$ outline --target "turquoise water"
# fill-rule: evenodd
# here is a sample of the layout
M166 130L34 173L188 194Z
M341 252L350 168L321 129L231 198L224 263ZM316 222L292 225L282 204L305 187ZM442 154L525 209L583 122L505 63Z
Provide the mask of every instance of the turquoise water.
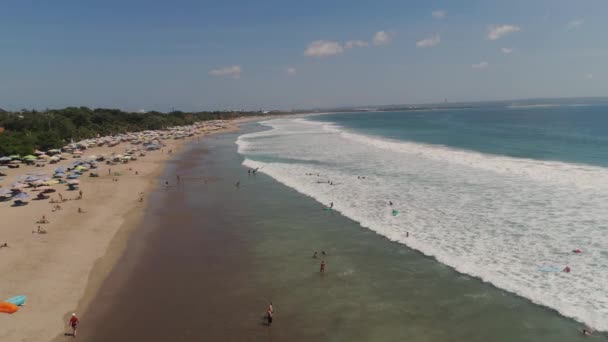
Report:
M542 107L491 107L461 110L442 110L418 112L398 112L334 114L315 117L315 120L335 123L345 128L366 134L405 141L410 141L440 145L492 154L504 155L513 157L581 163L604 166L608 166L608 105L562 105Z
M605 106L565 106L523 108L486 108L446 111L364 113L345 113L264 121L267 131L241 135L237 142L245 164L316 200L320 208L333 203L336 212L355 221L365 229L393 242L395 250L417 250L453 273L450 277L482 280L512 294L506 297L506 304L518 296L600 330L608 330L608 299L604 292L608 279L608 216L608 181ZM475 305L457 293L448 291L448 297L462 305ZM571 268L571 273L559 272L567 266ZM399 216L391 215L392 209L399 209ZM573 249L581 249L584 253L574 254ZM359 235L362 243L370 237Z

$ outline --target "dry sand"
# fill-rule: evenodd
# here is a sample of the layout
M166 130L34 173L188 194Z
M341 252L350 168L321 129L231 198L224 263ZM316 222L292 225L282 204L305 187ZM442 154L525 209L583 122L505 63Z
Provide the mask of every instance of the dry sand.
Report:
M175 156L186 141L199 138L201 135L186 140L166 140L164 150L147 152L147 156L125 164L111 166L100 163L98 171L100 178L90 178L86 172L80 179L83 198L77 201L78 191L68 191L64 184L54 186L68 201L61 203L62 209L53 212L49 200L32 200L36 193L30 191L29 205L21 207L11 207L12 202L0 202L0 244L8 242L9 248L0 248L0 301L16 295L28 295L27 304L14 314L0 314L0 341L6 342L19 341L49 341L66 331L66 321L74 310L83 311L123 251L130 233L138 224L146 206L145 195L155 187L165 182L159 178L164 168L165 162ZM49 174L62 163L44 167L22 166L18 169L6 170L8 175L0 183L4 188L16 181L16 177L30 172L42 172ZM83 156L115 153L123 153L130 143L122 143L111 148L105 147L89 149ZM43 214L51 223L39 225L49 233L45 234L32 234ZM121 174L115 182L108 173L108 167ZM212 132L219 133L236 129L235 122L229 128ZM141 191L145 194L143 202L139 201ZM51 193L51 199L58 199L57 193ZM78 208L82 208L86 213L78 213ZM171 148L174 154L166 153Z

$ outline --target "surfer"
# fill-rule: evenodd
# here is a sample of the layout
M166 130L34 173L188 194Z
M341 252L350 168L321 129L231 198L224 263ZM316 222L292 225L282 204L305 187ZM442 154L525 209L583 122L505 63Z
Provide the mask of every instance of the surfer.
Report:
M318 255L318 252L315 251L312 257L316 259Z
M392 201L389 201L389 205L392 206L393 205Z
M69 327L73 328L72 329L72 335L75 339L76 336L77 330L77 328L79 324L79 319L77 318L75 313L73 313L68 323Z
M251 169L248 169L248 175L251 175Z
M406 232L406 238L409 237L409 232Z
M332 209L334 204L332 201L330 204L330 209Z
M320 265L320 273L322 273L322 275L325 271L326 265L325 259L324 261L323 259Z
M237 181L235 184L236 188L239 188L240 186L240 181Z
M570 273L571 270L569 266L566 266L563 270L563 272L568 273Z
M586 327L582 329L582 334L585 336L592 336L592 330L590 328Z
M582 253L582 250L578 249L576 249L572 251L574 252L572 253L578 254Z

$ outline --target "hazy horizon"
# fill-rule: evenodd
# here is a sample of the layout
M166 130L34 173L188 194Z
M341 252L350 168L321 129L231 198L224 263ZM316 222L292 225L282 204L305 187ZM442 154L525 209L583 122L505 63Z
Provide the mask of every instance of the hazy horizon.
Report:
M605 97L608 93L607 41L602 37L608 26L603 16L608 8L608 3L597 0L578 2L563 0L512 1L508 2L474 1L466 3L383 0L363 4L342 0L327 2L317 1L226 1L219 3L207 1L179 0L169 3L151 0L109 1L90 3L70 0L59 3L30 3L8 0L0 13L3 45L0 107L8 110L56 108L71 106L118 108L131 111L146 110L250 110L326 108L441 103L446 99L451 103L497 101L544 98Z

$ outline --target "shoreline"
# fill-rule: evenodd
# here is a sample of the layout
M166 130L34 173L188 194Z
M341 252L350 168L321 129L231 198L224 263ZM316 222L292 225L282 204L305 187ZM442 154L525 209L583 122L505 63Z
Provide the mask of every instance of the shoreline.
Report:
M0 284L0 295L7 298L19 294L28 295L28 302L17 313L10 315L0 315L0 339L4 341L33 341L56 340L58 335L63 337L65 322L72 312L85 312L104 281L123 255L130 236L141 224L150 196L159 185L161 176L171 161L178 159L185 148L194 141L213 135L238 130L239 120L226 121L226 128L211 131L199 130L195 136L186 139L165 141L164 153L160 151L148 152L147 156L126 164L111 166L113 172L120 172L116 182L110 180L108 165L99 166L100 178L82 177L81 188L84 194L82 199L61 202L62 210L51 211L49 201L33 201L25 207L13 208L7 203L1 203L0 212L9 229L0 233L0 240L8 242L9 247L0 250L0 260L6 261L0 267L0 272L7 275ZM9 173L7 179L26 172L47 172L56 166L48 165L43 169L31 167L19 168ZM129 146L128 142L109 148L102 147L87 150L87 154L123 150ZM49 233L45 234L29 233L39 224L33 223L43 214L51 222L40 226ZM60 190L67 197L74 196L74 192ZM139 193L143 193L143 203L137 200ZM85 213L76 213L76 207L84 209ZM55 198L58 193L53 193L51 197ZM166 152L173 149L172 155Z

